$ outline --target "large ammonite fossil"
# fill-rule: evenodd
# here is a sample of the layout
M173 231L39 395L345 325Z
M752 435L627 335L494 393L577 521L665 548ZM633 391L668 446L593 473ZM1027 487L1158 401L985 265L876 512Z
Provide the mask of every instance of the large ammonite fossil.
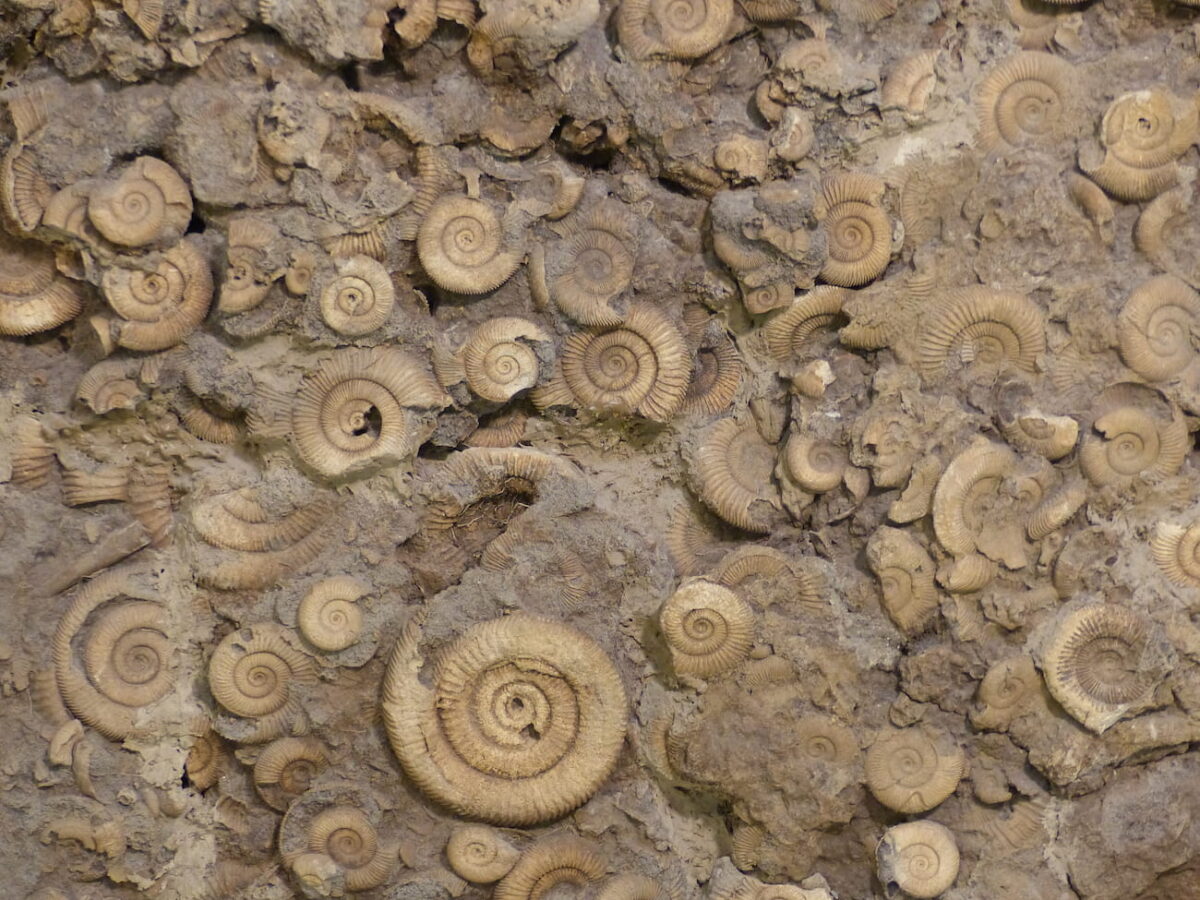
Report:
M409 625L391 657L384 683L383 710L389 741L406 774L426 793L460 815L504 825L532 825L560 817L583 803L598 789L614 767L625 736L629 708L620 676L602 648L581 632L561 623L523 615L515 615L472 626L440 655L430 688L418 676L423 663L419 625Z

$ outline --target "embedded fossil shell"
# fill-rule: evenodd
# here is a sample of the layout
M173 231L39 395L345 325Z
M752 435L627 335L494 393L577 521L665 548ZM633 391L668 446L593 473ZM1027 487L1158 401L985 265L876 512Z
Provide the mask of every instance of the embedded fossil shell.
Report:
M992 525L984 508L975 506L985 495L997 493L1002 479L1014 471L1016 460L1014 454L1005 447L982 440L957 456L946 469L938 483L934 496L933 509L934 528L940 544L956 556L965 556L976 550L979 533Z
M1060 620L1042 654L1041 665L1047 688L1069 714L1092 732L1102 733L1150 694L1164 674L1152 649L1152 624L1139 613L1116 604L1094 603L1079 607Z
M598 789L614 766L624 740L629 709L620 676L602 649L587 636L564 624L521 614L474 625L446 648L436 669L432 690L417 677L422 664L419 627L411 623L393 651L384 680L383 713L389 741L406 774L428 795L457 813L496 824L527 825L556 819L582 803Z
M776 454L774 448L763 440L753 424L740 424L736 419L722 419L710 429L692 460L692 472L696 492L701 501L722 519L748 531L765 533L771 530L774 514L780 507L771 479Z
M1012 720L1028 710L1031 701L1041 690L1042 681L1030 656L1016 656L995 663L987 672L980 684L977 698L978 708L971 712L971 722L978 729L1005 730Z
M194 243L185 240L165 252L153 271L115 267L109 268L104 274L101 284L106 300L121 319L116 326L116 341L120 346L139 351L163 350L179 343L205 319L213 293L213 284L206 257Z
M477 884L489 884L498 881L510 872L521 854L497 829L483 825L460 825L455 827L446 846L446 856L452 870L463 879Z
M890 72L884 81L881 93L881 109L901 109L907 116L918 117L924 114L928 100L937 83L937 79L934 68L938 58L938 50L927 50L904 57Z
M308 825L308 849L310 853L324 854L333 860L344 874L346 890L361 891L377 887L385 881L399 858L399 844L383 845L376 829L362 810L348 806L335 806L319 812Z
M153 244L170 244L182 237L192 216L192 200L187 184L169 164L152 157L140 157L116 179L96 185L89 193L87 211L89 220L101 235L113 243L127 247L141 247Z
M31 241L21 241L0 233L0 335L28 335L52 329L72 319L82 311L84 295L80 287L57 274L53 253L43 246Z
M827 286L818 286L794 301L790 307L767 323L762 330L763 340L768 353L774 359L784 363L803 353L809 338L822 329L834 329L843 320L842 305L851 292L842 288Z
M700 58L716 48L725 38L733 21L734 7L732 0L622 0L616 16L617 32L621 47L635 59L662 58L683 60Z
M312 661L302 653L294 649L284 637L284 629L268 624L260 624L228 634L216 647L208 664L208 685L216 701L234 715L249 718L263 717L283 710L294 698L294 686L315 682L316 674Z
M1164 411L1162 397L1151 389L1140 385L1125 383L1108 387L1099 399L1091 427L1084 435L1079 451L1080 467L1089 481L1098 486L1125 482L1133 478L1151 475L1169 476L1178 472L1190 450L1187 428L1176 408Z
M310 737L283 737L268 744L262 749L254 766L253 777L255 787L263 801L276 810L285 811L292 801L308 790L314 780L329 764L328 753L320 740Z
M784 459L787 475L804 490L816 493L823 493L833 490L840 485L849 464L848 452L834 443L794 433L785 446Z
M965 755L952 736L945 733L932 733L922 728L915 727L882 732L868 749L865 762L867 786L879 802L896 811L910 814L933 809L953 793L965 771Z
M421 264L433 282L443 289L469 295L488 293L506 282L516 270L522 255L504 247L505 240L500 220L492 209L482 202L464 197L447 196L437 201L423 220L417 234L417 251Z
M33 416L19 416L13 425L14 444L11 459L13 484L35 490L48 483L55 459L54 450L47 440L41 422Z
M501 317L484 322L474 330L462 350L462 360L467 383L473 392L485 399L500 403L506 402L518 393L534 386L538 380L541 363L537 350L542 349L544 354L551 346L550 336L533 322L517 317Z
M671 652L673 666L678 674L709 677L729 671L737 666L748 654L754 637L755 616L749 605L730 589L706 580L693 580L679 587L664 604L659 615L659 623L665 640Z
M714 415L723 412L729 407L741 386L746 368L733 342L723 335L711 345L704 345L697 350L695 366L682 408L684 412Z
M389 319L396 296L390 276L382 264L368 256L358 255L338 263L338 276L323 288L320 298L321 314L325 324L338 333L353 337L367 334L378 329Z
M959 871L959 852L953 834L942 825L927 820L898 824L887 830L876 851L878 877L891 897L897 890L915 898L936 898L953 885Z
M560 356L562 376L567 388L580 405L590 409L639 414L651 420L665 422L679 410L686 395L691 368L687 346L677 327L655 306L635 304L619 326L574 333L567 337Z
M876 176L863 173L847 173L828 177L822 183L822 193L816 209L816 216L823 224L827 239L828 256L820 277L829 283L845 287L864 285L884 273L891 256L892 226L881 203L886 184Z
M362 612L357 603L367 593L369 588L357 579L347 576L326 578L309 590L301 601L297 613L297 625L302 636L311 644L322 651L333 652L345 649L358 641L362 630Z
M76 394L77 398L99 416L116 409L133 409L137 401L143 396L141 389L133 378L130 365L123 361L102 361L91 368L80 381Z
M867 545L866 552L869 566L879 580L884 609L899 629L909 635L920 633L930 624L938 609L938 597L934 581L935 565L927 552L907 531L881 526L872 536Z
M597 881L607 873L607 867L603 859L590 844L572 836L558 836L541 841L523 853L511 870L496 887L493 896L494 900L537 900L551 893L557 885L567 884L582 885Z
M597 326L619 325L623 317L610 304L629 287L635 267L635 252L634 239L629 227L620 217L602 209L591 214L564 239L559 252L567 261L565 271L554 280L551 289L555 303L564 313L584 325Z
M1164 381L1183 371L1196 359L1195 334L1200 327L1200 294L1174 275L1162 275L1143 283L1133 291L1118 317L1117 331L1123 360L1138 375L1150 382Z
M304 381L291 413L292 432L299 457L316 471L328 477L344 476L380 461L410 458L426 435L416 412L442 408L446 397L418 360L392 347L367 350L342 350Z
M121 740L133 733L140 711L169 694L174 682L174 646L168 633L166 610L151 593L138 590L120 575L108 574L97 577L80 590L57 626L51 647L56 684L66 705L77 718L112 740ZM84 634L77 651L75 642L80 634Z
M992 290L985 287L967 287L950 292L923 317L918 342L919 367L926 379L937 380L960 366L974 368L981 365L990 371L1006 362L1023 371L1035 372L1037 359L1045 350L1043 314L1030 299L1020 294Z
M1022 52L996 65L981 82L976 97L980 145L987 151L1032 146L1050 147L1070 129L1075 100L1072 94L1077 77L1074 67L1059 57L1039 52Z
M1160 522L1151 541L1151 548L1154 559L1169 580L1176 584L1187 587L1200 587L1200 523L1194 523L1186 527L1171 523Z

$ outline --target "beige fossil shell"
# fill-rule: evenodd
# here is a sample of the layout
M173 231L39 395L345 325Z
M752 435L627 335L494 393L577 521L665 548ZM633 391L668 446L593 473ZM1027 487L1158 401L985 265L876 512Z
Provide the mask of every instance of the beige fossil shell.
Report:
M42 424L38 419L32 416L18 416L11 429L14 439L11 457L12 473L11 477L13 484L33 490L42 487L48 483L55 459L54 450L47 440Z
M928 100L937 83L937 79L934 68L939 55L937 50L925 50L904 57L891 70L885 79L881 92L881 109L901 109L907 116L916 117L924 115Z
M324 744L314 737L288 737L280 738L266 745L260 753L254 765L253 776L255 787L263 801L275 810L285 811L292 801L309 789L315 779L329 764L330 760Z
M727 37L734 18L734 3L729 0L622 0L618 8L616 20L618 38L623 49L634 59L662 58L684 60L700 58L716 48Z
M894 826L888 829L876 850L878 878L892 897L897 890L915 898L934 898L949 890L957 878L960 860L958 848L953 833L940 824L929 821L915 821Z
M555 303L565 314L584 325L597 326L613 326L621 323L623 316L610 304L624 292L631 282L635 266L635 242L630 227L619 215L603 208L590 214L561 242L558 255L566 258L565 270L553 282L551 289Z
M761 533L769 532L780 503L770 477L775 465L776 450L763 440L752 423L741 424L734 418L719 420L709 431L693 456L691 471L696 492L701 501L722 519L745 530Z
M84 294L79 286L57 274L53 253L40 243L14 239L0 232L0 335L28 335L52 329L72 319L82 311Z
M934 582L935 566L927 551L906 531L881 525L867 542L866 553L869 566L879 580L884 608L893 622L907 635L918 634L930 625L938 610L939 600Z
M493 894L493 900L537 900L551 894L557 885L569 884L582 886L599 880L608 872L605 861L591 844L570 835L561 835L542 840L524 852L510 871L497 885Z
M446 196L436 201L422 222L417 234L417 252L424 270L439 287L453 292L470 295L487 293L499 287L510 278L520 264L521 255L505 246L505 237L500 220L492 209L481 201L457 196Z
M971 722L976 728L991 730L1005 730L1014 718L1019 716L1029 709L1031 702L1041 690L1042 681L1030 656L1021 655L999 661L991 666L981 682L978 690L977 707L971 714Z
M115 409L133 409L136 403L143 395L130 367L126 361L103 361L93 366L82 378L76 391L76 397L96 414L102 415Z
M626 734L628 706L620 675L601 647L581 632L558 622L518 614L472 626L445 649L438 662L432 690L418 679L422 661L419 627L411 622L391 655L384 681L383 714L389 741L406 774L423 792L457 813L495 824L530 825L558 818L580 805L599 788L615 764Z
M665 601L659 615L659 624L670 651L674 668L678 674L710 677L732 670L747 656L754 638L755 616L749 605L730 589L706 580L694 580L684 584Z
M707 415L719 414L728 409L742 384L745 373L745 366L732 340L722 334L715 342L698 347L692 376L682 408L685 413L697 413Z
M1159 522L1151 542L1152 554L1156 562L1169 580L1176 584L1187 587L1200 587L1200 523L1193 523L1185 527L1176 524Z
M932 509L935 532L941 545L954 556L965 556L976 550L979 533L992 526L985 507L977 506L976 501L999 491L1001 480L1015 470L1016 458L1009 448L980 439L976 444L959 454L946 469L937 485Z
M1071 129L1075 100L1073 96L1078 77L1072 65L1059 57L1039 52L1021 52L1003 61L989 71L980 84L976 96L980 146L987 151L1032 146L1051 147Z
M122 575L108 574L97 577L80 590L57 626L51 647L56 682L66 705L75 716L112 740L122 740L133 732L141 710L168 695L174 683L174 645L168 634L166 610L150 592L137 590Z
M399 858L399 844L382 845L376 829L362 810L349 806L333 806L318 813L309 824L307 836L309 853L326 855L334 861L344 874L346 889L350 891L363 891L379 886L386 880Z
M881 203L886 186L881 178L865 173L847 173L825 177L815 214L822 223L826 235L828 256L820 277L829 283L846 287L863 285L882 275L890 260L892 240L892 225Z
M794 434L789 438L784 451L784 463L786 472L790 479L806 491L821 493L833 490L839 486L849 465L848 451L834 443L804 435Z
M923 375L930 380L942 378L955 368L982 366L991 371L1006 362L1023 371L1034 373L1038 357L1045 351L1044 323L1042 313L1030 299L1020 294L993 290L985 287L969 287L948 292L922 319L918 341L919 366Z
M402 351L388 347L368 350L341 350L305 380L290 414L295 447L303 461L325 477L345 476L381 460L405 459L413 455L426 436L416 412L440 409L446 404L445 394L417 360Z
M308 643L322 651L333 652L345 649L358 641L362 630L362 612L357 602L368 593L368 587L357 579L349 576L335 576L323 580L311 588L300 602L297 613L297 628Z
M505 403L518 393L537 384L542 363L538 350L547 356L552 349L551 337L532 321L517 317L501 317L486 321L472 332L462 350L462 360L468 387L481 398L499 403Z
M646 304L634 304L620 326L573 333L567 337L560 356L562 377L569 391L580 405L587 408L628 414L634 412L654 421L666 422L678 412L686 395L692 364L684 338L672 321L656 307Z
M106 468L92 472L76 469L65 469L62 476L63 492L63 502L69 506L78 506L107 501L122 501L127 500L129 473L127 468Z
M1200 294L1172 274L1153 278L1134 289L1118 317L1117 330L1122 357L1128 367L1149 382L1164 381L1181 372L1196 360L1195 335L1200 327Z
M1141 614L1116 604L1094 603L1081 606L1063 617L1057 624L1041 656L1041 667L1048 690L1070 715L1091 731L1101 734L1135 706L1145 701L1165 672L1158 668L1152 648L1152 624Z
M101 285L107 302L121 318L116 325L116 341L120 346L139 351L163 350L179 343L202 323L208 311L213 292L213 285L207 259L194 243L185 240L165 252L153 271L115 267L109 268L104 274Z
M462 878L473 883L486 884L497 882L511 871L521 854L497 829L484 825L458 825L454 829L446 846L446 856L452 870Z
M315 666L306 655L293 648L284 636L286 630L270 624L259 624L229 634L216 646L208 665L208 685L216 701L234 715L250 718L263 717L284 709L294 698L294 686L313 683L316 679Z
M965 771L965 755L953 737L946 733L934 733L919 727L882 732L868 749L865 762L867 786L879 802L896 811L909 814L923 812L934 808L953 793Z
M843 321L842 306L850 292L842 288L827 286L818 286L799 298L786 310L772 319L762 329L763 341L769 355L780 362L786 362L802 354L809 338L822 329L834 329Z
M1178 410L1171 406L1168 419L1161 396L1153 389L1130 383L1121 383L1105 389L1098 401L1090 428L1085 434L1079 448L1080 467L1089 481L1098 486L1121 483L1136 477L1151 475L1169 476L1179 471L1191 446L1187 428Z
M325 286L320 295L320 310L325 324L338 333L352 337L364 335L376 330L387 322L395 302L395 291L389 274L382 264L368 256L358 255L338 263L338 275Z
M127 247L143 247L153 244L168 245L182 237L192 217L192 200L187 184L169 164L152 157L140 157L116 179L98 184L89 193L87 211L89 220L101 235L113 243Z

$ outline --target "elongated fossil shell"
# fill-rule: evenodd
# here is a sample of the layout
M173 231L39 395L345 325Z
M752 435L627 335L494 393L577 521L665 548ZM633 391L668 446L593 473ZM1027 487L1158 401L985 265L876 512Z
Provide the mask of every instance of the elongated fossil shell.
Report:
M1039 52L1022 52L1005 60L989 71L979 86L976 96L976 106L979 123L979 144L987 151L1033 146L1050 147L1069 129L1075 100L1072 94L1077 77L1073 66L1059 57Z
M417 234L417 250L420 261L427 274L441 288L458 293L471 295L487 293L497 288L509 279L520 264L521 255L504 246L505 238L500 220L492 209L482 202L464 197L447 196L435 202L422 222Z
M754 640L755 616L749 605L730 589L706 580L693 580L679 587L664 604L659 615L659 623L665 640L671 652L673 666L678 674L710 677L732 670L746 657Z
M192 217L192 199L187 184L169 164L152 157L139 157L116 179L98 184L89 193L87 211L89 220L101 235L113 243L127 247L141 247L153 244L168 245L182 237Z
M867 786L879 802L896 811L911 814L933 809L953 793L965 771L965 755L952 736L945 733L935 734L919 726L882 732L868 749L865 762Z
M763 440L752 423L742 424L733 418L720 420L712 427L695 453L692 462L692 474L696 493L700 500L723 520L745 530L761 533L769 532L779 504L771 479L776 454L774 448Z
M1151 648L1153 626L1141 614L1116 604L1096 603L1082 606L1064 616L1058 623L1041 657L1042 673L1049 691L1070 715L1091 731L1102 733L1150 694L1165 673L1158 666Z
M938 482L933 501L933 522L939 543L948 551L956 556L965 556L976 550L978 534L990 525L985 508L978 505L977 501L987 495L998 493L1002 479L1014 471L1016 459L1012 451L1002 446L982 440L955 457Z
M358 641L362 630L362 612L357 602L369 592L367 586L355 578L348 576L336 576L322 580L311 588L302 599L297 612L297 625L302 637L321 651L334 652L345 649Z
M952 832L940 824L928 821L915 821L901 824L888 829L876 850L877 872L880 881L892 897L897 890L915 898L934 898L949 890L957 878L960 861L958 847Z
M827 286L818 286L793 302L789 308L772 319L761 329L767 353L773 358L783 363L803 354L809 338L822 329L835 329L845 318L842 312L842 304L851 293L843 288Z
M817 439L811 436L793 434L785 446L784 461L788 476L803 489L815 493L824 493L839 487L849 464L848 450L831 442Z
M1151 540L1151 548L1154 559L1169 580L1176 584L1187 587L1200 587L1200 523L1192 523L1186 527L1171 523L1159 523Z
M353 337L367 334L383 326L390 316L395 301L395 291L389 274L382 264L369 256L357 255L339 263L337 276L325 286L320 295L320 310L325 324L338 333Z
M938 50L925 50L905 57L892 69L884 81L881 93L881 109L899 109L912 118L924 115L928 100L937 83L937 79L934 68L938 58Z
M116 326L116 341L120 346L139 351L163 350L177 344L202 323L208 311L213 292L213 285L207 259L194 243L186 240L164 252L154 271L117 267L109 268L104 274L101 287L110 307L121 317Z
M845 287L854 287L868 283L883 274L891 257L892 227L882 203L885 185L881 178L865 173L847 173L828 177L823 181L821 197L816 209L817 218L822 222L827 238L828 256L820 277L829 283Z
M331 858L343 872L347 891L369 890L382 884L391 872L399 858L399 845L381 843L377 830L362 810L348 806L335 806L319 812L308 825L308 849L310 853L324 854Z
M140 710L163 698L174 686L174 646L167 630L166 609L148 592L137 590L121 575L109 574L97 577L80 590L59 623L51 645L56 684L68 709L79 719L112 740L121 740L133 733ZM83 636L76 649L75 642Z
M1091 427L1085 434L1079 448L1080 467L1089 481L1098 486L1127 482L1131 479L1150 475L1169 476L1178 472L1191 448L1187 428L1178 410L1171 406L1169 413L1163 409L1163 400L1157 392L1141 385L1122 383L1107 388L1099 398Z
M474 330L462 349L462 360L468 385L474 393L487 400L500 403L506 402L518 393L533 387L537 383L542 365L539 351L546 356L553 350L550 336L534 322L518 317L501 317L486 321Z
M0 335L27 335L53 329L72 319L82 311L84 295L81 287L57 274L53 253L44 246L35 242L18 240L0 233Z
M661 58L685 60L698 58L712 51L725 39L733 21L734 9L732 0L621 0L616 19L618 38L623 49L635 59Z
M551 288L555 303L567 315L584 325L597 326L616 326L622 321L622 315L610 305L630 285L635 265L635 251L634 238L627 224L614 214L602 209L589 215L562 243L559 253L567 259L566 269L555 280Z
M281 710L293 699L295 686L312 683L317 679L313 663L306 655L293 648L284 636L284 628L267 624L259 624L228 634L216 647L208 664L208 685L216 701L234 715L249 718L263 717Z
M410 624L392 654L384 680L383 713L389 741L406 774L424 793L457 813L496 824L530 825L558 818L580 805L598 789L616 764L627 726L628 706L620 675L599 645L569 626L524 615L514 615L472 626L443 651L430 689L417 677L422 665L419 627Z
M721 413L728 409L741 386L745 372L745 366L732 340L723 335L713 343L701 346L697 351L692 377L682 406L683 412L713 415Z
M1042 689L1042 681L1030 656L1024 655L1007 658L992 665L979 685L976 708L971 713L971 722L977 729L1006 730L1011 721L1030 709L1031 702Z
M263 801L276 810L285 811L292 801L309 789L315 779L329 764L330 760L324 744L317 738L307 737L284 737L267 744L260 753L253 769L253 778L256 789Z
M907 531L880 526L868 542L866 550L868 565L879 580L884 609L895 625L908 635L918 634L930 625L937 612L939 603L934 578L936 568L930 555Z
M521 854L497 829L484 825L460 825L455 827L446 846L446 856L452 870L463 879L478 884L490 884L498 881L510 872Z
M923 375L930 380L940 379L959 366L992 370L1006 362L1023 371L1035 372L1038 357L1045 351L1044 323L1042 313L1030 299L1020 294L993 290L985 287L970 287L951 291L923 317L918 338L919 367Z
M1118 317L1117 331L1123 360L1129 368L1150 382L1164 381L1186 369L1196 358L1195 334L1200 330L1200 294L1173 274L1153 278L1134 289Z
M427 435L414 412L439 409L446 404L445 395L417 359L391 347L368 350L342 350L304 381L292 410L291 423L296 448L303 461L325 477L345 476L382 460L405 460L413 454Z
M665 422L678 412L686 396L691 369L691 362L684 338L672 321L656 307L646 304L634 304L620 326L574 333L567 337L560 356L562 377L572 396L585 408L627 414L635 412L651 420Z

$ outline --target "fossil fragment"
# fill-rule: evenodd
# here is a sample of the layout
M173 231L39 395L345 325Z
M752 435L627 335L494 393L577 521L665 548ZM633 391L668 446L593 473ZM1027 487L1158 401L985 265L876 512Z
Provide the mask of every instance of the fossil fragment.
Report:
M460 825L455 827L446 846L446 856L452 870L465 880L481 884L489 884L500 880L513 868L521 854L497 829L483 825Z
M901 892L916 898L936 898L954 885L959 869L959 851L953 834L942 825L928 821L916 821L893 826L885 834L876 851L878 876L889 898Z
M753 641L755 620L753 611L747 603L729 589L705 580L694 580L684 584L664 603L659 615L659 621L665 641L670 649L674 669L678 674L709 677L729 671L745 658Z
M924 812L938 805L953 793L965 771L965 755L953 737L944 733L933 733L923 728L915 727L884 732L877 737L866 753L866 782L874 797L889 808L906 813Z
M389 274L382 264L368 256L357 255L339 263L337 276L324 287L320 296L321 315L326 325L338 333L353 337L369 334L383 326L390 316L395 298L394 288Z

